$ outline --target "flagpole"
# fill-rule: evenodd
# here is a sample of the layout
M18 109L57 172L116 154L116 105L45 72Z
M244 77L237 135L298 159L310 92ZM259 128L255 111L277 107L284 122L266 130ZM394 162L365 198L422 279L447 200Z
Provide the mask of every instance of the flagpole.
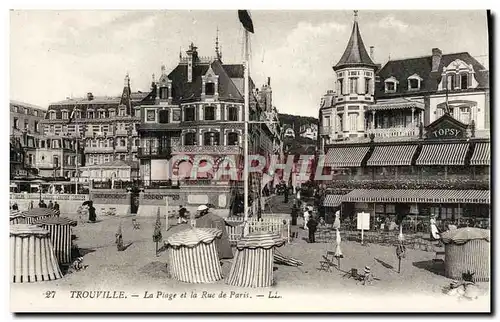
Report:
M249 161L248 154L248 132L249 110L249 71L248 38L248 31L244 28L245 41L244 46L244 109L244 116L245 120L244 127L244 134L245 132L244 141L244 231L243 233L245 237L248 233L248 224L249 208L248 201L249 193L248 180L249 176L248 169L249 166L248 161Z

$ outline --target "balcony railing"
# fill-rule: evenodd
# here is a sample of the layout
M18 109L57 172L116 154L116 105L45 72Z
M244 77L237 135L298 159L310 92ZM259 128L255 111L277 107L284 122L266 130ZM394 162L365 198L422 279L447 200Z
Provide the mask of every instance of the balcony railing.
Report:
M331 133L332 129L332 127L330 126L324 126L320 127L320 135L329 135Z
M128 148L127 150L127 146L115 146L115 151L118 152L127 152Z
M152 147L148 148L137 148L138 158L151 157L170 158L172 154L172 148L170 147Z
M188 154L207 153L230 154L238 154L242 153L242 148L237 145L226 145L228 146L220 145L208 146L186 145L178 146L172 147L172 154L180 154L184 153Z
M128 136L127 130L122 129L118 129L115 131L115 135L120 136Z
M112 153L113 151L113 147L85 147L84 153Z
M419 134L419 129L416 127L399 127L397 128L390 128L372 129L368 129L366 133L371 134L373 133L376 137L393 137L414 136L418 136Z

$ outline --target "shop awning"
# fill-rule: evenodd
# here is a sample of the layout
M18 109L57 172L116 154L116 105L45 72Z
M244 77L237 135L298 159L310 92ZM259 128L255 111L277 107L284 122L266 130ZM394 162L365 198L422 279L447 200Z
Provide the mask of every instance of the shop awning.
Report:
M343 195L326 195L323 204L323 206L328 207L337 207L341 205Z
M474 152L471 158L470 164L473 165L490 165L490 143L480 143L476 144Z
M367 153L370 147L336 147L329 149L325 159L325 166L334 167L360 167L363 159Z
M342 202L379 202L402 203L463 203L486 204L490 204L490 194L489 190L451 190L429 189L356 189L342 197Z
M468 143L461 143L459 144L435 144L423 145L421 153L416 161L416 165L464 165L465 161L465 158L469 145Z
M425 107L424 103L418 102L399 101L397 102L380 102L376 104L372 105L369 105L367 108L368 111L391 110L404 109L409 109L413 108L418 109L424 109Z
M414 154L417 148L417 145L400 145L398 146L379 146L375 148L371 157L367 162L367 166L401 166L410 165Z

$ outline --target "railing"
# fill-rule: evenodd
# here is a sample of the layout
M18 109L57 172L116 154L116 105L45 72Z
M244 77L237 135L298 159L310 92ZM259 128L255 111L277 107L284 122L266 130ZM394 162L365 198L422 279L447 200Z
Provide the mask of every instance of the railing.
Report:
M127 152L128 148L127 150L127 146L115 146L115 151L118 152Z
M419 134L419 129L416 127L402 127L400 128L392 128L372 129L368 129L366 133L371 134L373 133L376 137L392 137L413 136L418 136Z
M112 153L113 151L113 147L85 147L84 153Z
M286 219L270 217L264 217L259 220L255 218L250 218L248 222L248 227L249 233L256 232L271 232L276 234L283 238L285 238L287 242L290 242L290 220ZM225 221L233 225L227 227L230 242L235 243L240 240L243 235L243 231L244 227L243 222L241 218L233 218L229 217Z
M11 193L10 195L10 199L20 199L35 200L39 200L41 196L42 201L43 200L65 200L84 201L89 199L89 195L87 194L49 194L29 193Z
M208 146L187 145L177 146L172 147L172 154L191 153L209 153L230 154L240 154L242 150L238 145L220 145Z
M379 180L375 181L369 180L334 180L326 184L327 188L373 189L461 189L484 190L489 190L489 181L475 180L437 180L429 178L430 179L414 180Z
M170 147L165 147L159 148L155 147L152 147L148 148L137 148L138 157L161 157L170 158L170 157L172 153L172 148Z
M128 136L127 130L122 129L118 129L115 131L115 135L126 136Z
M319 131L320 135L327 135L331 134L332 127L330 126L324 126L320 127Z
M86 131L85 133L85 137L90 138L90 137L94 137L94 133L93 135L94 132L90 131Z
M216 180L208 179L201 179L193 180L187 179L185 180L181 180L181 185L203 185L207 186L212 185L215 181Z

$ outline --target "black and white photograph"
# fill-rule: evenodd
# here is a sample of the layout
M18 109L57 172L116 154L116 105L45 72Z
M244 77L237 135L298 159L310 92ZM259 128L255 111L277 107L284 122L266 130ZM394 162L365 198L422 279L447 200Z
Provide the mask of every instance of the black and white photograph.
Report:
M216 312L443 313L491 313L491 132L493 116L490 100L490 53L493 12L486 10L384 10L348 8L340 10L175 9L121 10L54 10L11 9L9 13L8 76L10 105L9 244L8 258L11 313L104 312Z

